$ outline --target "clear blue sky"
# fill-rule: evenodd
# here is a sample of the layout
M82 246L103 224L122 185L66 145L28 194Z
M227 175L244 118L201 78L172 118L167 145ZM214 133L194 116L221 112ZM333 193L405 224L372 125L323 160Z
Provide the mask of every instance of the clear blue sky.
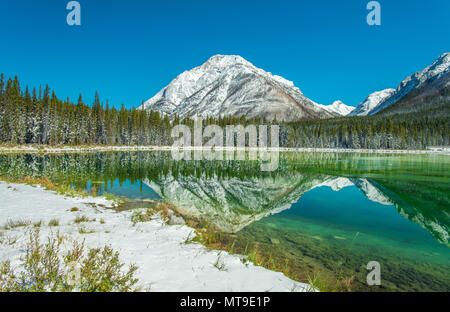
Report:
M382 25L369 27L366 22L368 0L309 0L246 0L208 1L186 0L179 1L115 0L79 0L82 7L82 25L69 27L66 23L66 0L0 0L0 71L9 76L18 75L23 85L36 86L48 83L61 99L68 96L74 101L81 92L86 102L92 102L96 89L104 102L107 98L115 107L123 103L128 107L137 106L152 96L183 71L200 65L214 54L239 54L257 66L294 82L306 96L319 103L328 104L338 99L349 105L357 105L371 92L395 86L407 76L431 64L441 53L450 51L450 0L380 0L382 12Z

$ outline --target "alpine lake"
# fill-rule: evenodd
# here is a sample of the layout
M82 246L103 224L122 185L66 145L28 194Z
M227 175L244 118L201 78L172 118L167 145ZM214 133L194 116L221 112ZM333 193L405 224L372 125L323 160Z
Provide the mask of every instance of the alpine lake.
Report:
M173 160L171 153L166 151L148 151L144 152L108 152L52 154L0 154L0 177L11 179L47 177L52 181L100 195L106 192L128 199L122 209L148 207L150 201L164 201L175 207L180 214L214 230L209 242L212 247L248 255L259 264L284 273L293 279L311 283L323 290L380 291L450 291L450 247L448 242L450 226L450 157L443 155L326 153L283 152L279 154L278 168L273 171L262 171L259 160ZM366 280L369 271L366 264L376 260L380 265L381 285L369 286ZM333 287L340 280L340 289Z

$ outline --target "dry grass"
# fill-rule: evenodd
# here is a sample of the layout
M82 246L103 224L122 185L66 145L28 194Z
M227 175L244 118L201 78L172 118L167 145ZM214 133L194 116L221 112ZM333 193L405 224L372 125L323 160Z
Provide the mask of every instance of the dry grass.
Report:
M21 227L25 227L31 224L31 221L27 220L8 220L4 226L2 227L4 230L8 230Z
M90 234L95 233L95 230L86 228L85 226L82 226L78 228L78 233L81 234Z
M164 223L165 221L166 223L170 221L171 216L175 214L175 211L171 205L167 203L161 202L157 202L154 208L155 211L159 213Z
M83 190L75 190L72 186L60 184L53 181L47 177L35 177L25 176L27 177L13 179L9 177L2 176L0 179L8 183L17 183L26 184L34 186L40 186L48 190L54 191L58 193L66 196L77 197L87 197L88 193Z
M238 254L243 256L242 261L245 264L252 263L257 266L261 266L273 271L281 272L286 276L294 280L310 284L313 288L323 292L347 292L352 291L352 284L356 278L356 275L348 277L344 276L343 272L338 270L333 274L329 272L325 273L319 271L310 276L307 271L293 270L291 261L283 256L273 252L270 248L263 248L257 243L250 245L239 239L236 235L225 233L203 220L196 218L186 218L185 220L187 225L195 229L195 237L190 235L186 238L185 243L189 243L198 242L213 250L221 250L226 251L231 254ZM220 266L219 259L216 265Z
M141 222L148 222L152 220L157 214L164 223L168 224L170 221L172 216L176 216L181 217L181 215L176 212L172 205L162 202L156 202L154 206L150 208L138 208L134 210L132 215L131 220L134 225Z
M40 228L43 224L44 223L41 219L40 221L38 221L34 223L33 222L33 227L38 228Z
M131 222L135 225L138 223L147 222L151 221L155 213L152 209L143 209L142 208L134 210L131 216Z
M55 219L53 219L49 221L48 226L53 227L59 226L59 220Z
M89 222L94 222L97 220L95 219L90 219L87 217L83 215L79 215L75 218L74 223L76 223L77 224Z

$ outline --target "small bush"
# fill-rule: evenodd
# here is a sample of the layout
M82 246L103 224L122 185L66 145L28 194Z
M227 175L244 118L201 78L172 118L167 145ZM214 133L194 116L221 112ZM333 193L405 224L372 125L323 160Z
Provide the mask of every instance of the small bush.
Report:
M89 229L85 228L87 227L81 226L78 230L79 234L90 234L95 233L95 230Z
M48 226L53 227L59 226L59 220L55 219L53 219L49 221Z
M79 211L79 208L77 207L72 207L70 210L70 212L75 212Z
M80 224L78 223L92 222L96 220L94 219L90 220L89 218L83 215L84 216L77 216L74 221L74 223Z
M139 281L133 277L137 267L132 264L127 272L123 274L121 270L123 265L119 260L119 256L118 252L114 252L112 248L106 245L103 249L90 249L87 256L82 262L81 276L83 281L81 290L84 291L95 292L124 291L126 292L134 290L133 286Z
M0 292L34 292L55 291L107 292L116 291L125 292L138 290L133 286L139 281L133 277L138 267L131 265L127 272L123 271L124 264L119 261L119 254L109 246L101 248L89 249L86 254L84 243L74 242L72 248L66 253L61 252L61 248L64 238L58 234L50 236L46 244L40 244L39 229L31 232L26 247L26 253L20 266L20 273L16 273L8 261L0 263Z
M6 292L4 291L15 292L20 291L20 286L17 281L17 277L11 266L9 261L4 261L6 262L0 263L0 292Z
M33 226L36 228L38 228L42 226L43 225L43 221L41 219L40 221L33 223Z
M137 209L135 210L134 210L131 216L131 222L135 225L138 223L151 221L152 218L154 214L154 211L150 209Z

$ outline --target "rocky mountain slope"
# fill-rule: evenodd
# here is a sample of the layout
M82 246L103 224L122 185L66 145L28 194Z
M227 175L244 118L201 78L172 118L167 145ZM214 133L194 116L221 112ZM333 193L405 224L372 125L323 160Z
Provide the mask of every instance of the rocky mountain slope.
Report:
M349 113L349 116L365 116L369 114L372 110L385 100L390 97L394 94L396 90L394 89L386 89L384 90L375 92L369 95L363 102L358 105L358 107Z
M176 115L182 118L198 115L204 117L208 116L217 117L227 115L231 115L235 117L245 116L249 118L267 118L268 120L291 121L330 118L335 117L335 115L309 99L291 82L256 67L241 57L233 55L218 55L211 57L205 64L181 74L157 94L142 105L140 109L160 111L172 118Z
M437 95L450 86L450 51L439 56L437 60L431 65L423 70L408 77L400 83L396 90L388 89L373 93L353 111L349 114L362 116L369 115L373 115L409 96L409 104L413 104L422 98ZM411 111L406 104L402 109L398 109L397 113L407 112ZM420 110L420 107L416 107L415 111Z

